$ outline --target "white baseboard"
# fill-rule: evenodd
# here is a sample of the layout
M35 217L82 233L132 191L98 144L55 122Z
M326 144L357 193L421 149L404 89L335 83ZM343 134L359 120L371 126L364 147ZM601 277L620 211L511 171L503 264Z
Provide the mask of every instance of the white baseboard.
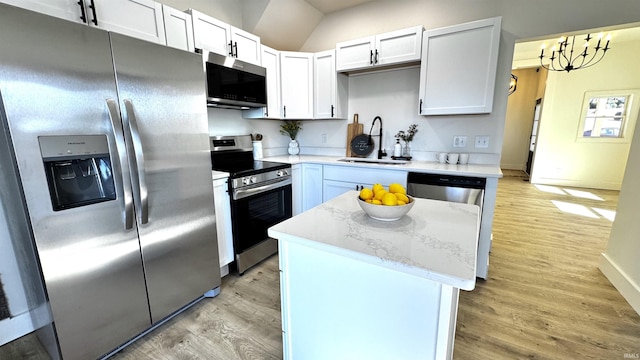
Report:
M604 274L611 283L621 294L638 314L640 315L640 286L621 269L617 265L613 260L604 253L602 252L599 267L600 271Z

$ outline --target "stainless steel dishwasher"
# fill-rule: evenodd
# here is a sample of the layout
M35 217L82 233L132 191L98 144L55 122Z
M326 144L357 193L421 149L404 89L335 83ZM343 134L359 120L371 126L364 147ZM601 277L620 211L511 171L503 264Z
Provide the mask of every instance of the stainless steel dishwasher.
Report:
M482 211L482 208L486 178L459 176L419 173L409 172L407 180L407 193L415 197L478 205Z

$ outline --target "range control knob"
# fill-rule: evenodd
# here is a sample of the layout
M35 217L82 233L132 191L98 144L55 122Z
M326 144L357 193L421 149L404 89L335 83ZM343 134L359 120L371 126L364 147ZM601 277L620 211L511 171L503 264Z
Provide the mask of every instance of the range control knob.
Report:
M250 182L255 184L257 181L257 177L253 176L250 178Z
M243 179L242 177L242 183L245 185L249 185L251 181L252 180L248 177L244 177Z
M277 171L276 172L276 176L278 176L279 177L284 176L283 170L279 170Z

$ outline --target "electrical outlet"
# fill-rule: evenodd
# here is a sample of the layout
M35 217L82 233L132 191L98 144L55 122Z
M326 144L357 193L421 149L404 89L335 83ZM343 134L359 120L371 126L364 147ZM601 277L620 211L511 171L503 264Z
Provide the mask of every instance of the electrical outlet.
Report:
M466 147L467 136L454 136L453 139L453 147Z
M326 133L322 133L324 134L321 134L321 138L322 140L321 139L322 144L326 144L328 140L328 135Z
M482 136L475 136L475 148L488 148L489 146L489 142L490 136L486 135Z

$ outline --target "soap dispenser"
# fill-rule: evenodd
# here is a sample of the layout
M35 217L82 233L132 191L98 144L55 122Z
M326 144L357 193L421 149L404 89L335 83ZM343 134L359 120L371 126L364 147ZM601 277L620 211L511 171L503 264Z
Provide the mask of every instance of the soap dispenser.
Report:
M400 157L402 153L402 147L400 143L399 142L399 138L398 140L397 138L396 143L394 146L394 157Z

